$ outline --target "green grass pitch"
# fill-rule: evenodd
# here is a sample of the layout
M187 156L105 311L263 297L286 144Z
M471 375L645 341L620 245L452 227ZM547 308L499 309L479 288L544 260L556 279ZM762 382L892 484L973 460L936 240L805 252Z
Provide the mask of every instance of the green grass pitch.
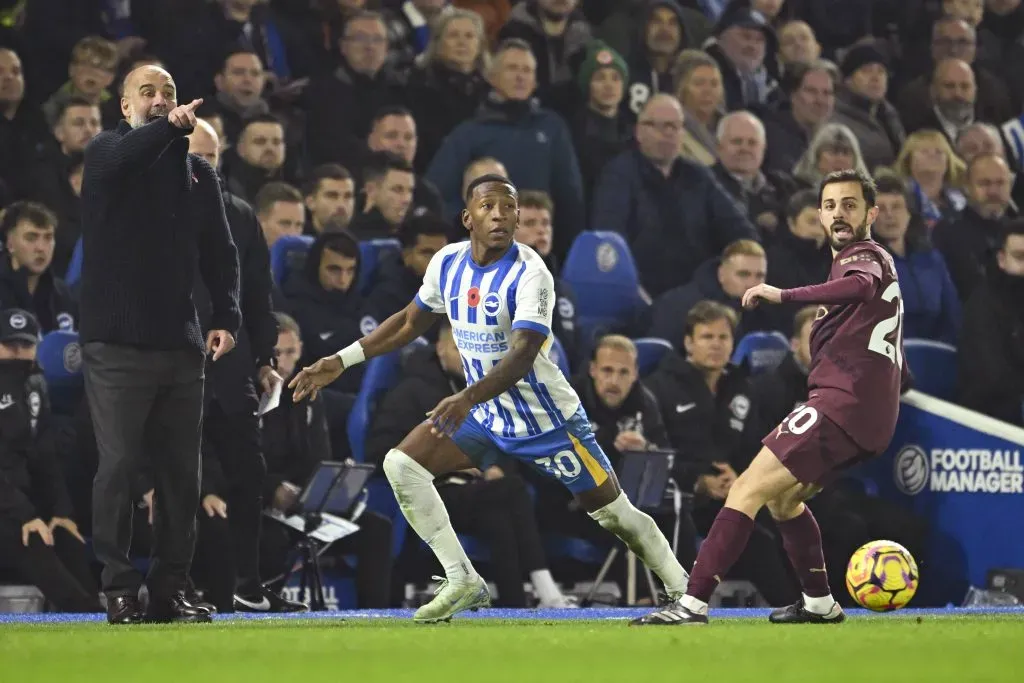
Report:
M11 683L102 681L217 683L232 681L284 683L318 681L337 683L412 681L419 683L463 681L532 683L542 681L758 681L853 681L871 683L1023 681L1024 677L1024 620L1015 616L907 617L898 614L850 620L841 626L770 626L762 620L726 619L705 627L629 628L624 621L458 620L450 624L422 626L394 619L224 621L210 625L113 628L101 623L67 624L9 624L0 626L0 680Z

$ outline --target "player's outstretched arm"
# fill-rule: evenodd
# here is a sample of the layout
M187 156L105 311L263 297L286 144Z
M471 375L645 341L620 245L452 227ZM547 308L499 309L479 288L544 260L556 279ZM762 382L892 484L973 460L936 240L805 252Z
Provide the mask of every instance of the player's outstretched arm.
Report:
M368 359L400 349L427 331L440 316L424 310L415 302L411 302L406 308L391 316L378 326L374 331L335 354L321 359L310 366L302 369L287 385L293 389L293 401L297 402L308 396L314 399L319 390L336 380L344 370Z
M541 333L527 328L517 328L512 331L509 351L500 362L481 379L460 392L441 401L428 415L434 425L432 430L434 434L451 436L461 425L475 405L487 402L509 390L531 370L547 337Z
M762 301L775 304L786 302L829 305L841 305L865 302L873 297L879 281L874 276L862 271L852 271L845 276L820 284L784 290L765 284L759 284L747 290L742 297L743 308L754 308Z

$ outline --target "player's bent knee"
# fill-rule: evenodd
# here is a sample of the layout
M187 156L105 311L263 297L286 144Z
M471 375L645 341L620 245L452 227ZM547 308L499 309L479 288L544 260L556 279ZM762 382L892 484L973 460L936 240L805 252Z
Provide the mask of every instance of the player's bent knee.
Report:
M382 468L387 478L394 488L426 479L427 482L432 482L433 478L429 471L404 452L398 449L392 449L385 456Z

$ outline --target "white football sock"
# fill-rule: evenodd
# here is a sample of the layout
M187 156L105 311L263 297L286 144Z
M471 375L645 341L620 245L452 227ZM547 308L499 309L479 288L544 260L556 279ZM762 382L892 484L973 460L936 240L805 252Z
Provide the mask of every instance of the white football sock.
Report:
M383 469L393 489L403 514L417 534L428 544L443 567L447 579L453 583L464 583L478 578L477 573L457 538L442 500L433 484L434 475L403 452L393 448L386 456L383 463Z
M696 614L707 615L708 611L708 604L690 595L684 595L679 603L687 609Z
M561 600L563 596L553 577L548 569L541 569L530 571L530 578L537 596L542 603L553 603Z
M607 505L588 514L603 527L616 535L661 579L669 595L676 596L686 592L689 576L675 556L668 542L651 517L633 506L623 492L616 499Z
M803 604L805 609L811 613L824 616L829 614L832 610L836 602L831 594L821 597L810 597L803 593Z

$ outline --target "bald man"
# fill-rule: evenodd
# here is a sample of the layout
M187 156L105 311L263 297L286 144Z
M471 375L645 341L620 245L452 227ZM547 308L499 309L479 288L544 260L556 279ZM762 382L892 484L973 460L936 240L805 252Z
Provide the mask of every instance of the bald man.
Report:
M178 106L174 79L161 67L147 65L130 72L123 84L121 109L124 119L116 129L100 133L86 148L81 194L82 234L84 255L80 299L82 347L86 390L100 458L93 494L93 548L103 565L102 584L108 599L108 623L210 621L210 611L191 605L184 594L195 541L195 514L200 502L200 436L206 356L216 361L232 349L240 324L238 263L215 170L204 159L189 155L186 137L196 125L195 111L201 100ZM146 582L151 598L145 614L137 600L143 579L129 561L133 509L138 501L149 506L153 525L152 563ZM197 269L211 297L211 329L204 337L192 298ZM151 483L140 482L142 472L149 472Z
M241 307L243 324L237 335L237 349L207 370L204 407L202 500L199 521L200 543L196 553L212 571L206 576L205 597L222 613L235 611L292 612L309 609L303 603L290 601L263 587L258 571L259 545L266 473L258 415L259 393L270 394L282 380L276 371L275 347L278 337L276 320L272 314L269 251L253 208L244 200L222 189L227 219L238 254L241 279ZM199 119L189 137L189 153L207 161L214 169L219 167L221 145L217 132L209 122ZM194 296L201 326L207 331L212 324L211 297L200 279L196 282ZM230 530L231 544L216 542L225 536L225 524Z
M613 158L606 164L595 187L590 215L592 230L613 230L622 234L631 248L643 288L653 297L690 281L701 264L721 253L725 246L737 239L758 239L757 233L740 208L714 178L710 169L680 157L684 113L677 99L668 94L657 94L648 100L639 115L635 133L637 145Z

